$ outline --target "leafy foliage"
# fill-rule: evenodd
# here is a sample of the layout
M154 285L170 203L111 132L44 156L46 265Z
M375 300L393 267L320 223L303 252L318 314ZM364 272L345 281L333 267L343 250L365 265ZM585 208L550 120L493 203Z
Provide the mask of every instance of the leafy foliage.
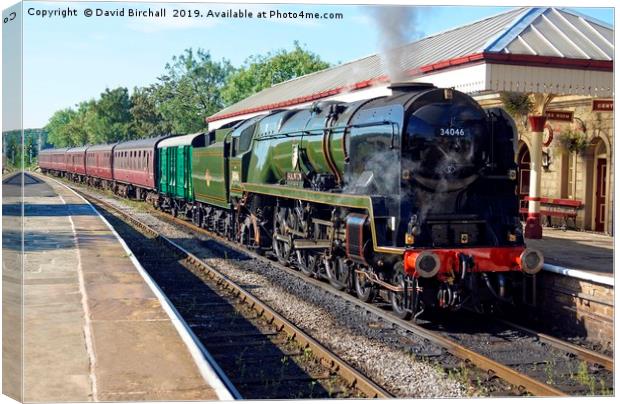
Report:
M558 140L560 145L566 150L570 152L577 153L583 153L589 144L589 142L585 133L581 131L577 131L569 129L560 133Z
M131 127L133 132L137 138L147 138L152 136L163 135L172 132L172 124L164 119L158 108L158 103L155 94L156 89L154 85L149 87L135 88L131 97L131 102L132 106L130 110L132 117Z
M98 124L95 120L96 117L93 110L95 102L96 101L92 100L90 101L79 103L78 109L73 119L68 124L66 128L68 137L67 146L80 146L89 143L89 129Z
M83 102L78 105L76 110L69 108L56 112L45 127L49 134L48 141L56 147L68 147L89 144L109 143L133 138L133 133L130 126L131 120L131 102L126 88L117 88L112 90L107 89L101 95L99 100L92 100Z
M41 129L24 129L23 132L20 130L15 130L3 132L3 144L5 155L3 170L19 169L32 167L36 164L39 146L45 146L47 137L47 133Z
M133 138L130 125L132 119L130 111L131 107L131 103L127 88L120 87L112 90L107 89L101 95L99 100L88 106L86 117L86 126L89 131L88 139L90 143L95 144L126 140Z
M49 133L49 142L56 147L65 147L113 142L172 133L179 134L198 132L205 129L205 118L217 112L226 106L249 96L269 86L325 68L330 66L316 55L301 47L298 42L294 42L294 49L290 51L282 50L264 55L256 55L247 59L243 67L236 69L227 60L215 61L208 51L187 49L180 55L173 57L155 83L145 87L135 88L130 96L127 88L106 89L98 99L81 102L74 108L67 108L56 112L50 119L45 128Z
M73 145L70 134L69 127L70 122L76 117L77 113L73 110L68 108L56 112L53 114L45 128L48 133L48 141L56 147L65 147Z
M200 49L195 52L191 49L187 49L182 55L173 57L172 62L165 66L166 74L158 78L158 83L153 86L154 102L164 121L170 124L174 133L190 133L204 129L205 125L204 118L213 114L223 108L221 90L233 69L229 62L225 60L218 62L213 61L209 53Z
M227 104L235 103L273 85L301 76L324 69L330 66L327 62L322 61L319 56L301 47L298 41L295 41L293 51L280 50L273 54L251 56L245 61L244 66L237 70L230 78L222 92L222 96Z
M534 105L530 98L529 94L525 93L511 92L503 92L500 94L500 98L504 106L504 108L508 113L514 117L524 116L532 112Z

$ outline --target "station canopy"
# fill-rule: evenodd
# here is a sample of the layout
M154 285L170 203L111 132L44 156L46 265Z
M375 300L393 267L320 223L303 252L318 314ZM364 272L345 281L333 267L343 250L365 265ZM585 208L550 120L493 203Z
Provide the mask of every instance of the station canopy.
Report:
M426 37L397 49L400 68L406 81L430 82L439 87L451 87L473 95L487 92L508 91L549 93L561 95L584 95L596 97L613 97L613 74L614 30L607 24L569 9L546 7L542 8L518 8L463 26ZM321 99L352 101L391 93L387 86L390 80L381 54L376 54L274 85L207 118L211 130L228 122L276 109L302 106Z

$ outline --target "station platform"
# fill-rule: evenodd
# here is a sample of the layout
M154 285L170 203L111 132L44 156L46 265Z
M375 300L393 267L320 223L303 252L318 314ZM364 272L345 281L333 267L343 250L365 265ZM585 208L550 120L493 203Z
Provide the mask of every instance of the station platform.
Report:
M526 244L530 247L538 249L542 252L545 258L545 270L572 277L612 286L614 278L613 257L613 237L598 233L575 231L544 227L542 240L526 239Z
M130 252L94 209L75 193L56 181L33 174L24 174L23 337L23 401L30 402L180 400L207 400L232 399L208 364L197 359L196 350L179 329L179 320L170 315L170 309L136 263L132 261ZM21 216L18 185L3 180L3 216ZM18 234L22 230L3 228L3 232Z

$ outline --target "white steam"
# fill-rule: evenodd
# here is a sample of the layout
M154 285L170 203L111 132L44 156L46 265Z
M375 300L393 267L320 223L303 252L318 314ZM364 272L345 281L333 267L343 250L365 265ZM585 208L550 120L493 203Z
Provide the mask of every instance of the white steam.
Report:
M420 37L421 33L416 30L416 23L418 16L418 10L416 7L398 6L376 6L370 8L373 21L377 24L381 52L380 54L382 63L387 72L391 82L403 81L407 78L404 65L404 53L401 47Z

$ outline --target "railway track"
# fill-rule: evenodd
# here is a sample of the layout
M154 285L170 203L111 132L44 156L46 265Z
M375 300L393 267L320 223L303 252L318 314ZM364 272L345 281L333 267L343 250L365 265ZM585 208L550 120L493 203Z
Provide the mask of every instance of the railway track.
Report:
M245 287L234 282L165 236L110 204L74 188L80 194L99 209L128 244L138 260L154 279L188 324L192 332L216 361L244 399L349 398L390 398L392 395L346 363L335 354L248 292ZM160 247L154 249L154 242Z
M319 280L308 278L298 272L238 246L188 222L161 212L155 212L157 216L192 232L205 235L234 250L258 260L263 260L276 267L345 300L349 303L362 308L380 318L391 327L396 327L400 332L402 344L406 346L406 337L414 335L421 337L440 347L455 357L482 370L491 377L497 376L513 386L517 386L519 392L540 396L554 396L592 394L611 394L613 383L613 359L584 348L503 320L493 319L486 329L472 329L472 323L460 325L458 321L450 321L448 329L441 324L428 323L420 325L398 319L383 308L381 303L373 305L363 303L345 292L335 290ZM479 327L485 321L476 321ZM487 323L491 320L485 317Z

